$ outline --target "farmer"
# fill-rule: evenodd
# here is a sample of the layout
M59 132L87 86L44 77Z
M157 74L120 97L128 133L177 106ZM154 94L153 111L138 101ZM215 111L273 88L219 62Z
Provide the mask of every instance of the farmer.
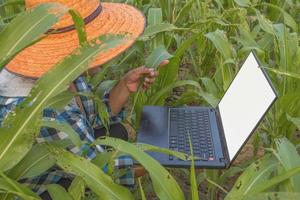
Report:
M21 52L0 72L0 124L2 123L7 114L23 101L30 91L37 79L49 70L62 59L76 49L79 45L77 34L70 16L66 15L53 27L55 32ZM58 2L78 11L84 19L86 26L86 30L89 40L101 35L109 33L116 34L125 33L129 33L133 38L111 50L103 53L96 58L90 67L89 74L92 75L96 73L101 65L107 62L129 48L134 42L136 38L142 34L145 26L145 20L143 15L133 7L124 4L114 3L102 3L98 0L25 0L26 8L31 8L41 3L50 2ZM89 143L93 142L97 137L105 135L106 132L103 126L101 119L97 113L95 102L89 98L81 96L74 98L63 110L55 110L48 108L44 110L43 117L69 123L76 133L79 135L80 139ZM110 115L110 128L111 136L127 140L128 137L126 129L119 123L122 119L123 115L123 107L127 101L130 94L136 91L142 77L146 77L142 88L147 89L154 81L158 73L145 67L140 67L130 71L109 91L104 94L102 100L105 104ZM70 175L65 173L56 167L53 167L45 173L37 177L21 180L25 184L29 185L34 191L44 199L51 199L45 187L47 184L56 183L61 185L66 188L70 185L71 181ZM118 183L130 187L134 185L134 178L143 174L143 169L133 167L132 159L128 156L123 156L116 159L115 164L115 170L127 168L127 173L115 181ZM36 142L44 142L64 139L67 135L54 129L42 127ZM81 75L70 86L70 90L84 93L91 92L92 88L88 83L85 76ZM97 148L93 149L86 145L79 149L75 146L71 146L66 149L78 155L84 155L87 159L92 160L96 155L96 151L101 151ZM160 65L165 65L169 61L163 61Z

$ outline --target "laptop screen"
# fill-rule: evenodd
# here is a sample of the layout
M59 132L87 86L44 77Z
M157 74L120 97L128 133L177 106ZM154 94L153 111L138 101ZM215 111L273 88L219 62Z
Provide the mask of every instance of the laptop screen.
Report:
M276 98L276 94L272 88L261 68L259 68L259 64L256 59L253 53L250 54L243 65L218 105L228 149L230 161L233 159L248 137L260 121L265 113Z

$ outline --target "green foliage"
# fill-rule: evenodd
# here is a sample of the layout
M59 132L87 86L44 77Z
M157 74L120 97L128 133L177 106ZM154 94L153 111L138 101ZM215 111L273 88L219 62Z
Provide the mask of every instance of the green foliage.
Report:
M90 188L99 196L106 199L132 199L132 195L129 190L124 187L120 186L113 182L110 176L107 175L100 169L98 167L87 160L73 154L63 149L52 146L48 146L49 151L55 156L56 162L58 166L59 166L67 172L71 173L76 174L82 178L85 182L89 188Z
M55 184L49 184L51 185L47 185L47 190L49 193L52 199L55 200L63 199L68 200L72 200L72 198L62 186Z
M151 178L153 185L155 191L158 197L162 199L184 199L184 195L178 184L169 172L163 167L154 159L149 155L140 150L133 145L119 139L106 137L105 139L98 139L95 144L99 144L107 146L111 146L116 149L122 152L126 153L130 155L142 165L148 172Z
M90 94L77 94L66 91L68 84L86 69L89 62L98 53L122 42L122 38L100 38L107 46L87 42L82 19L76 11L70 11L76 26L80 43L82 47L64 60L52 71L40 79L25 103L5 120L4 127L0 129L0 199L11 199L17 196L26 199L40 199L27 188L17 182L21 178L35 176L44 172L55 163L62 167L65 171L73 173L76 177L68 191L56 185L48 186L52 194L74 199L94 199L103 198L132 199L132 194L126 189L114 183L112 163L118 155L130 154L149 171L155 194L162 199L183 199L184 195L178 184L168 171L143 152L155 151L171 154L180 158L187 158L184 154L143 144L132 145L122 141L107 138L98 142L113 147L115 151L100 153L91 163L60 148L71 144L80 146L81 142L67 125L54 122L44 122L40 120L41 111L46 107L58 109L63 108L75 96L87 96L95 100L99 114L108 126L108 117L103 105L99 98L107 88L111 88L124 72L139 65L158 66L161 60L170 59L169 65L157 69L160 74L155 83L149 90L133 96L131 103L133 113L129 116L131 125L138 130L141 111L144 105L173 105L177 106L205 104L216 106L249 52L254 50L269 73L279 95L279 99L257 130L255 145L265 146L265 155L260 159L253 158L223 171L217 170L208 170L198 171L191 168L190 179L192 191L190 196L197 200L196 189L206 187L208 191L199 193L206 199L263 199L299 199L299 168L300 162L297 150L300 140L297 135L300 125L300 95L300 69L300 46L299 42L300 6L299 2L294 0L285 1L237 0L188 0L184 1L164 0L125 1L134 5L144 12L148 20L148 24L143 35L139 38L135 45L122 56L115 59L98 74L89 79L94 91ZM42 38L44 33L68 10L56 4L46 4L31 11L17 15L22 9L20 0L0 0L0 68L10 61L18 52ZM49 146L50 152L45 148L45 144L33 145L40 126L48 126L65 132L68 139L54 146ZM141 198L146 200L148 188L140 184ZM48 13L49 8L61 7L61 13ZM104 174L101 168L106 165L110 166L109 175ZM87 195L84 191L85 187L93 190ZM228 183L235 182L232 189Z
M12 179L11 179L1 172L0 173L0 191L6 191L11 194L13 194L24 199L33 200L39 200L40 198L34 193L29 189L16 181ZM1 199L5 199L7 197L5 196L1 196L0 195Z

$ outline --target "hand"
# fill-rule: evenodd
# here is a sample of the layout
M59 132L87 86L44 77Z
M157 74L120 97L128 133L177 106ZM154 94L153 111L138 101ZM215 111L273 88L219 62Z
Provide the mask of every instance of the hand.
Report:
M145 77L144 82L142 86L142 89L145 90L149 88L154 82L156 77L158 76L158 72L151 68L148 68L144 66L141 66L130 71L123 77L122 82L123 80L127 88L130 93L135 92L136 92L143 77ZM160 64L160 66L163 66L169 63L169 62L167 59Z

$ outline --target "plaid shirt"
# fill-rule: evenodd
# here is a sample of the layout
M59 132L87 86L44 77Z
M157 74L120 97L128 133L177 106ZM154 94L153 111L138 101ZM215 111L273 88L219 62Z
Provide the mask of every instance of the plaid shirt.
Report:
M81 140L90 144L95 140L93 128L99 128L104 126L99 116L96 111L96 106L93 100L84 96L80 96L85 113L81 113L74 100L63 109L59 111L48 108L43 111L43 117L48 120L54 119L60 122L68 122L71 126L79 136ZM38 194L44 193L47 184L57 183L62 177L71 177L71 175L65 173L56 166L50 169L46 172L34 178L19 180L30 187ZM130 187L134 186L134 173L132 168L133 162L130 156L121 156L115 160L115 170L126 169L126 173L120 177L116 179L117 183ZM6 97L0 96L0 125L8 113L11 111L24 100L24 97ZM67 149L71 152L84 157L89 160L96 158L96 152L103 152L103 148L99 145L93 148L86 144L84 144L79 148L74 145L68 147ZM38 143L45 142L49 142L57 140L65 139L68 135L55 129L42 127L39 135L36 140ZM107 110L110 115L110 124L122 122L124 114L122 110L118 116L113 116L110 107L108 103L109 99L109 93L105 93L102 99L107 108ZM85 92L83 93L91 92L91 87L82 75L73 82L79 92ZM104 167L103 171L107 171L106 167Z

